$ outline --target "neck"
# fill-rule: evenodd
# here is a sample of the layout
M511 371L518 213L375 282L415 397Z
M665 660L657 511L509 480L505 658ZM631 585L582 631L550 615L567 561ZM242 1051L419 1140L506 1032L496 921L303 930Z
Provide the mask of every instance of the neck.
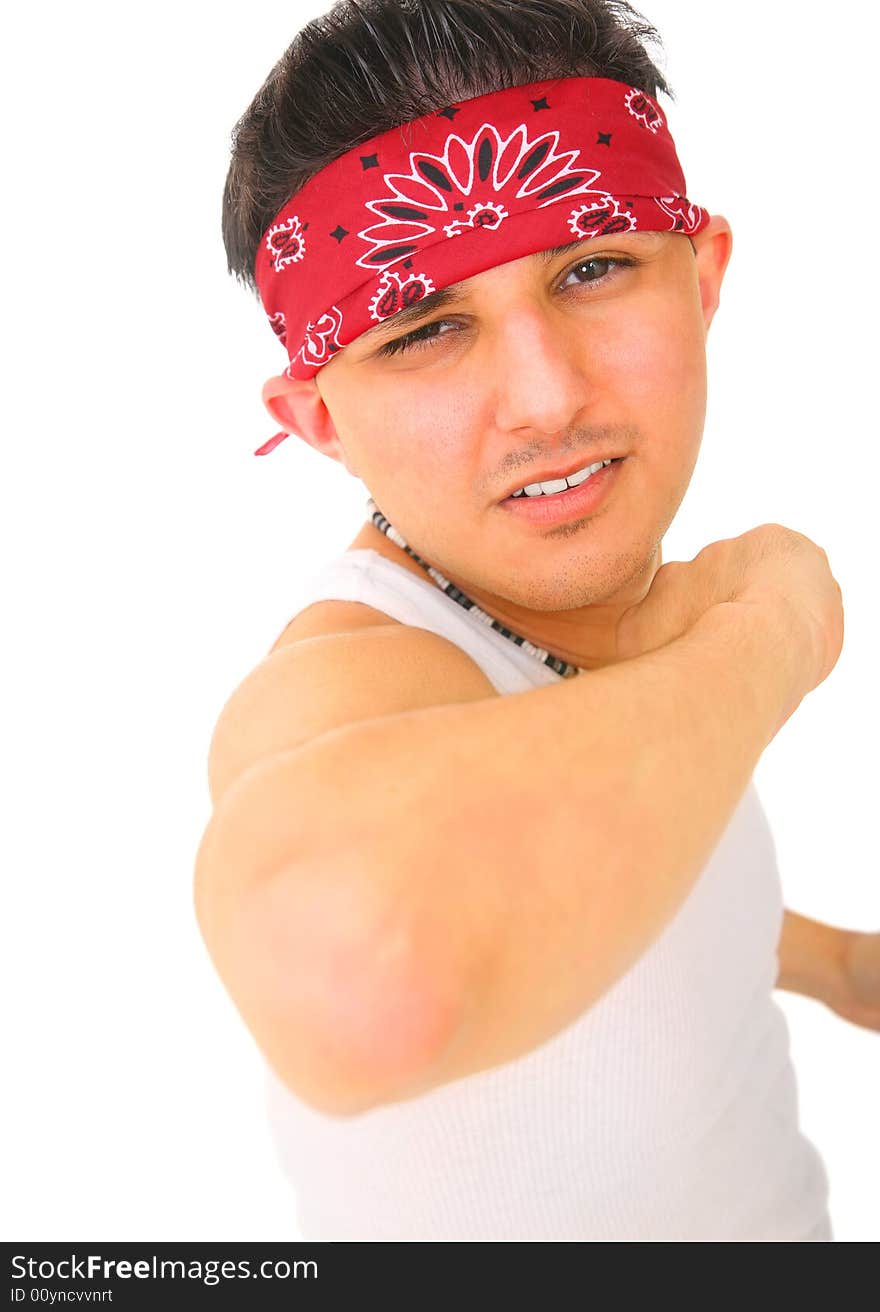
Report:
M662 544L658 544L654 553L641 570L611 601L555 612L529 609L453 577L444 569L444 574L483 610L518 635L581 669L595 669L618 661L617 627L624 612L645 597L662 562ZM371 522L367 520L348 550L368 548L393 561L424 581L431 578L422 566Z

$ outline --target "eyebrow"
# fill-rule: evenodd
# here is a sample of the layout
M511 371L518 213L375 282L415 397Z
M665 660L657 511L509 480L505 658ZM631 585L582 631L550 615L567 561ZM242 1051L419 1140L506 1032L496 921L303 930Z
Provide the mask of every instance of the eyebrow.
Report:
M385 321L365 331L360 337L361 343L371 343L405 334L406 330L431 314L457 300L461 297L465 282L454 283L426 295L411 306L392 315ZM579 238L535 253L545 266L556 258L584 244L584 238ZM640 241L645 238L655 240L665 234L651 232L625 233L628 238Z

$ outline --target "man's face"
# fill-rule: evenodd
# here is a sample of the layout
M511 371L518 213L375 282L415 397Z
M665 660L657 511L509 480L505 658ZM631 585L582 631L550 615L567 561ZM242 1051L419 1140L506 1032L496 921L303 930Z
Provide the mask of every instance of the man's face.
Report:
M705 339L727 258L705 256L703 269L687 236L647 232L584 240L560 251L531 255L483 272L423 301L353 341L315 378L349 469L362 480L382 511L416 552L472 594L500 598L533 610L563 610L642 595L659 561L659 545L688 488L698 454L706 407ZM588 512L550 526L533 522L502 503L515 489L557 471L568 472L608 455L622 458L600 503Z

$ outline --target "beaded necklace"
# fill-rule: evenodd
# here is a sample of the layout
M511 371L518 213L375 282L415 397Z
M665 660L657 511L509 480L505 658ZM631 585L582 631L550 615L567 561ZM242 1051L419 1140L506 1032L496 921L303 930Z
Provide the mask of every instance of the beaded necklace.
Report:
M399 532L381 512L371 496L367 502L367 509L372 523L416 561L440 587L446 594L481 621L518 645L564 678L571 678L585 671L535 645L521 635L516 634L489 615L438 570L423 559L406 543Z

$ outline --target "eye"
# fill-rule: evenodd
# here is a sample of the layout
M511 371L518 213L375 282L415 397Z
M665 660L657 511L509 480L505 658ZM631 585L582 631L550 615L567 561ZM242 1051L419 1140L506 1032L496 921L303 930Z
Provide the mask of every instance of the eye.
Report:
M582 279L578 278L578 285L601 283L615 279L621 269L633 267L637 261L627 257L591 256L577 262L570 270L560 285L564 287L570 278L576 275L580 275L582 271L589 271L593 275Z
M436 320L426 324L399 338L394 339L381 347L376 354L380 356L389 356L427 344L440 336L439 329L443 326L449 324L453 321L445 320Z

